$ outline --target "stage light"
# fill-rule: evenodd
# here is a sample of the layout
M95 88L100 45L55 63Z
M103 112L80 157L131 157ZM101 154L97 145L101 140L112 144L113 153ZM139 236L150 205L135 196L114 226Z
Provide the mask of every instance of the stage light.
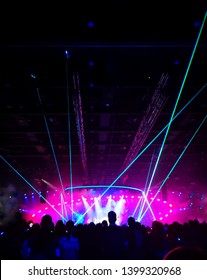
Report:
M89 28L93 28L95 26L94 22L90 21L91 22L87 22L89 23L87 24Z
M68 51L66 49L65 54L67 59L69 59L70 56Z
M193 27L197 27L201 24L200 23L199 21L195 21L193 25L195 26Z
M175 65L179 65L180 63L180 61L179 60L175 60L174 63Z
M89 61L89 66L92 67L94 66L94 61Z
M36 79L36 76L33 74L29 75L34 79Z

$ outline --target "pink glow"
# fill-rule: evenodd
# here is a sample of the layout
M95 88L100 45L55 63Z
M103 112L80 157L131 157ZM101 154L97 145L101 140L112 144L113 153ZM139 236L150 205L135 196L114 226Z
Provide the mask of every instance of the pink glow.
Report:
M110 189L105 196L101 197L103 190L99 189L87 189L73 190L73 198L72 202L74 207L73 220L75 221L83 215L87 210L87 208L82 201L88 201L88 207L94 204L95 197L100 198L97 200L98 207L96 210L94 205L89 212L84 217L81 221L83 223L93 222L97 223L102 221L103 219L107 219L107 212L115 209L119 212L117 220L118 224L127 224L128 217L134 215L135 220L137 220L139 207L135 212L137 203L142 197L136 193L138 192L125 189ZM194 207L189 207L189 195L186 193L186 200L183 199L184 193L181 197L177 192L173 193L169 192L167 201L163 201L160 193L157 199L153 199L153 195L157 192L155 191L152 195L150 202L152 202L151 206L154 213L157 218L164 223L170 223L177 221L182 223L191 219L196 218L193 211ZM60 195L56 192L58 196L54 196L54 191L50 191L47 196L47 199L52 206L52 207L44 203L40 203L40 199L38 195L26 194L27 198L26 200L23 196L23 202L21 206L22 212L26 220L31 220L40 223L42 216L46 214L51 214L54 223L55 223L62 218L53 210L53 206L61 215L63 207L60 202ZM69 220L71 216L71 205L70 192L68 191L64 202L64 206L67 210ZM147 226L151 226L153 219L151 212L147 211L145 216L141 221L141 223ZM205 219L205 204L200 212L204 217L202 221ZM201 203L205 202L203 199Z

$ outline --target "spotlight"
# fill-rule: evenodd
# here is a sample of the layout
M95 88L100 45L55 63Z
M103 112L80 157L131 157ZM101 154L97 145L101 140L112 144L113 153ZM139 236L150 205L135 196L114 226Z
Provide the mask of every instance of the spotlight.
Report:
M92 67L94 66L94 61L89 61L89 66Z
M194 27L196 27L200 26L200 22L199 21L195 21L194 23Z
M70 56L68 51L66 49L65 54L67 59L69 59Z
M87 22L89 23L87 24L89 28L93 28L95 26L94 22L90 21L91 22Z
M179 60L175 60L174 63L175 65L179 65L180 63L180 61Z
M36 76L33 74L29 75L34 79L36 79Z

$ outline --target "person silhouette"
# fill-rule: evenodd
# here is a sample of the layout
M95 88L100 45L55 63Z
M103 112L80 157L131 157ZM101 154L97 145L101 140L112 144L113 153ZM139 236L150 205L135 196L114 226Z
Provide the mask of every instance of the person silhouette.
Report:
M116 212L115 212L112 210L108 212L108 220L109 224L105 231L104 232L104 236L103 240L104 244L104 259L110 259L114 260L119 259L124 259L124 244L122 227L116 224L117 218Z
M109 226L117 226L116 221L117 221L117 217L116 213L112 210L108 212L108 218Z

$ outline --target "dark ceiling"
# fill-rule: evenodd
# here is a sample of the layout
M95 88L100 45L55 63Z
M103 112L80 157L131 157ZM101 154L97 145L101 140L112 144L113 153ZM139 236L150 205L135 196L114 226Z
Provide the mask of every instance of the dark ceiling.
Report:
M107 6L105 2L101 4L77 1L73 6L39 7L35 6L6 8L2 10L0 31L1 43L0 62L0 92L1 96L0 109L0 155L1 177L8 176L14 178L23 187L28 188L28 182L35 186L37 180L43 178L52 184L58 186L83 185L100 185L123 184L143 188L150 168L157 165L152 187L158 186L166 177L186 146L186 151L166 183L169 188L205 188L207 181L206 171L207 161L207 125L205 121L188 148L188 143L207 114L207 39L206 1L146 1L142 6L124 2L124 4L114 1ZM143 154L118 178L119 174L144 150ZM158 134L177 113L179 115L168 125L169 134L166 129L156 138ZM163 152L159 158L160 148ZM182 109L192 99L189 105Z

